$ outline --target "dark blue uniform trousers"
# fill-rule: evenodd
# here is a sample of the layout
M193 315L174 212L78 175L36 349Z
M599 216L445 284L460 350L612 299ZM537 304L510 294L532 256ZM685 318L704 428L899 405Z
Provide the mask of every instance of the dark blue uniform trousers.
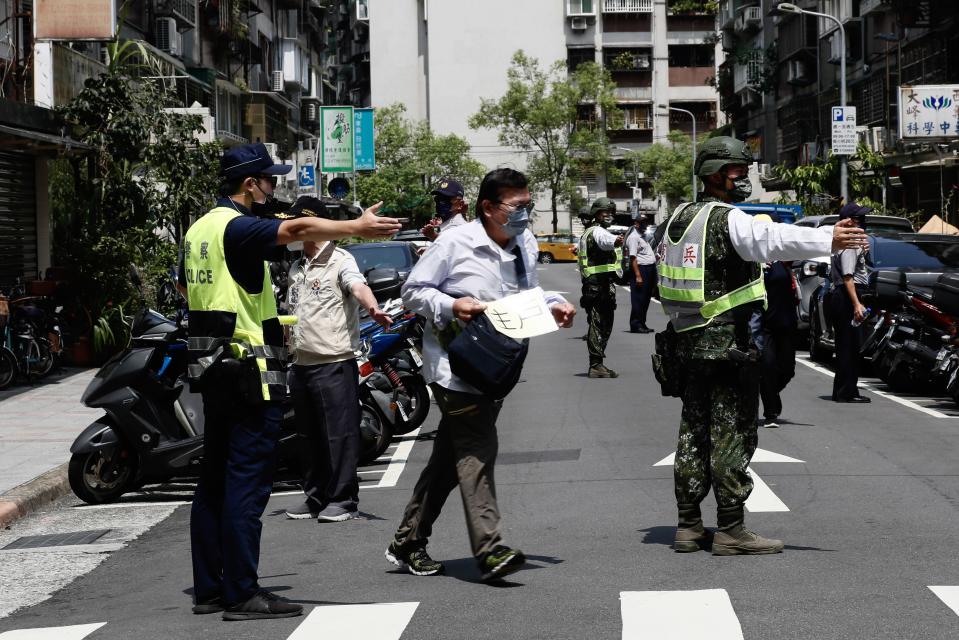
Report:
M637 284L633 272L629 270L627 279L630 287L631 300L630 330L635 331L646 326L648 311L655 286L657 282L657 273L655 265L639 265L640 272L643 279L642 284Z
M191 512L191 542L194 577L194 596L197 601L219 596L228 604L243 602L253 596L259 589L257 574L262 526L261 517L270 496L275 466L275 458L282 417L282 409L280 403L265 403L259 408L244 412L205 402L204 458Z

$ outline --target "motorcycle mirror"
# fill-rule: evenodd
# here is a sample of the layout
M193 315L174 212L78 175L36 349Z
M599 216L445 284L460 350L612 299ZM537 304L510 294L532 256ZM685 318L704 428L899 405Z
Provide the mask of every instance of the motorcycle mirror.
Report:
M367 283L379 303L390 298L399 297L400 291L401 280L395 268L374 268L367 272L366 277Z

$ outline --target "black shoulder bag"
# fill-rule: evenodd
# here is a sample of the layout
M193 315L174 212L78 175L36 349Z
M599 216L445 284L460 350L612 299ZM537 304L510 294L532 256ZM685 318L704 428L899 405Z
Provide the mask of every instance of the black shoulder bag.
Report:
M483 393L496 399L504 399L518 382L528 350L529 339L518 341L497 331L484 313L471 320L449 344L448 353L452 373ZM518 284L523 289L528 288L528 279L521 249L518 242L514 250Z

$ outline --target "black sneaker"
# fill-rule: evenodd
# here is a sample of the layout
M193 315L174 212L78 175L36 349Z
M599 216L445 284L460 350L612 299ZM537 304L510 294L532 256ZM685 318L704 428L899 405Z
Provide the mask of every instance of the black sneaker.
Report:
M259 619L267 619L295 617L301 615L303 607L299 604L295 604L266 591L260 591L248 600L226 608L222 617L225 621L237 621Z
M443 573L444 569L443 564L434 560L429 556L424 547L419 547L405 551L394 539L384 553L388 561L401 569L418 576L429 576Z
M481 580L485 582L500 579L519 570L524 565L526 560L525 556L521 551L510 548L504 545L498 545L489 553L480 560L479 566L482 573Z
M220 596L215 596L210 598L199 600L196 603L192 608L192 613L199 615L210 614L220 612L224 610L224 604Z
M290 519L315 519L321 511L312 501L308 500L295 507L286 510L286 516Z

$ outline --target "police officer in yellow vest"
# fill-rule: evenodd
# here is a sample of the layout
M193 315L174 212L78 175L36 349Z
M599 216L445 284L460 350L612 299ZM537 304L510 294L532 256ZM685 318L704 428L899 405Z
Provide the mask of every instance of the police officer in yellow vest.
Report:
M748 166L754 159L745 143L730 137L714 137L702 144L694 166L705 187L697 203L680 205L655 236L661 302L670 320L666 335L657 336L657 341L676 345L668 355L675 363L683 409L674 467L675 491L680 517L673 548L679 552L697 551L708 542L699 507L712 486L718 506L717 527L712 544L713 555L747 555L777 553L783 550L783 542L762 537L744 528L744 504L754 485L746 469L757 445L756 419L758 404L757 354L748 329L748 320L755 307L766 303L760 262L808 258L828 254L840 247L857 247L866 245L866 234L843 223L834 227L805 228L756 220L728 203L744 201L751 194Z
M604 365L606 346L611 335L616 306L616 283L622 276L622 249L623 237L606 231L612 222L616 207L614 200L604 197L594 200L590 210L591 224L580 238L577 254L582 284L581 306L587 311L588 326L587 343L589 358L588 378L616 378L618 374Z
M204 403L204 459L191 513L191 542L194 578L195 614L222 612L225 621L297 616L303 608L260 590L257 577L262 514L271 492L275 452L282 416L281 402L286 392L285 352L267 262L282 245L305 240L319 242L354 236L381 238L393 235L401 225L394 219L377 217L378 204L353 221L335 221L308 217L283 221L250 216L253 203L264 204L272 195L278 175L287 174L293 167L275 164L263 143L235 147L222 156L220 197L215 207L192 225L184 238L180 284L186 288L189 306L189 383L202 392Z

